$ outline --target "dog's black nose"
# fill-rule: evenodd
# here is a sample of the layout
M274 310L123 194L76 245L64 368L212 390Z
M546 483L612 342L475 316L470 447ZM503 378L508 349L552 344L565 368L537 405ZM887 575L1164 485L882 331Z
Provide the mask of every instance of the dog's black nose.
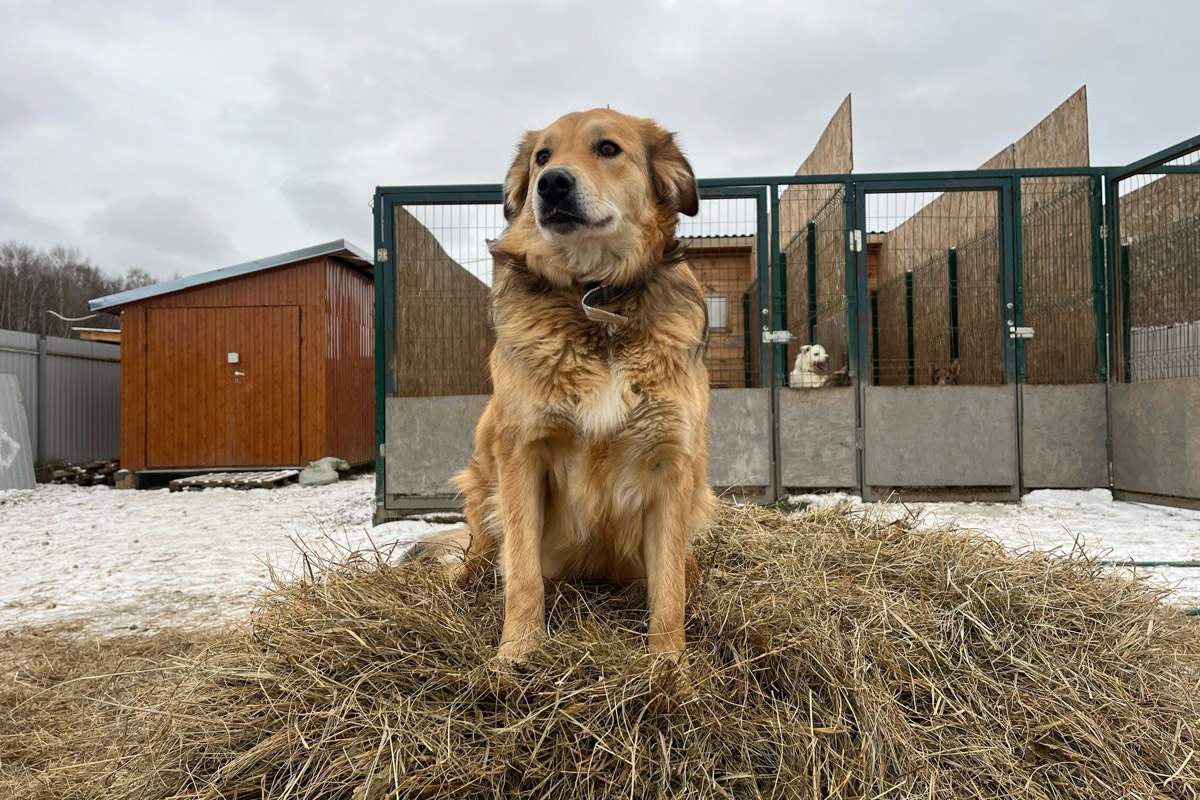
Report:
M540 197L544 200L552 203L560 201L566 197L575 185L575 180L572 174L567 169L559 167L547 170L541 173L537 182L537 190Z

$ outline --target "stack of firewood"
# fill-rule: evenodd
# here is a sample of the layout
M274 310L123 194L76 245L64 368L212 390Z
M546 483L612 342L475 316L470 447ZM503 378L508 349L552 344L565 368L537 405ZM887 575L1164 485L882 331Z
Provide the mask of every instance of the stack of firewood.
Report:
M99 485L115 485L115 473L121 468L119 459L104 461L90 462L79 464L67 465L52 472L52 483L74 484L84 486Z

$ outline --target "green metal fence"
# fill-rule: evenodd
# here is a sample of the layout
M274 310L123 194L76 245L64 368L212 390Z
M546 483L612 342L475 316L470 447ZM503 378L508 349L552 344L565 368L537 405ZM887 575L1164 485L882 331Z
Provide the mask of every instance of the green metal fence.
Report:
M1112 265L1110 283L1114 290L1113 309L1117 371L1123 383L1200 376L1200 136L1141 161L1108 178L1110 226L1109 260Z
M819 344L829 353L829 383L866 386L1090 384L1200 375L1200 137L1125 168L1060 168L890 174L779 176L702 180L701 214L678 229L706 295L710 319L709 369L714 388L784 387L801 346ZM495 268L487 244L504 230L499 185L464 186L380 187L376 194L376 373L378 398L485 394L491 390L485 360L491 345L485 300ZM386 442L383 402L378 402L377 439Z

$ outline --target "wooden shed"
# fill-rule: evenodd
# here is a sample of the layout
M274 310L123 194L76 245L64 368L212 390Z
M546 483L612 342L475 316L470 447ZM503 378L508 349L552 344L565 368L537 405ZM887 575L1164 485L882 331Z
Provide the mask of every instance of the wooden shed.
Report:
M328 243L92 300L91 309L121 313L121 462L124 470L193 471L301 466L325 456L335 456L355 464L374 460L374 305L373 262L366 253L343 239Z

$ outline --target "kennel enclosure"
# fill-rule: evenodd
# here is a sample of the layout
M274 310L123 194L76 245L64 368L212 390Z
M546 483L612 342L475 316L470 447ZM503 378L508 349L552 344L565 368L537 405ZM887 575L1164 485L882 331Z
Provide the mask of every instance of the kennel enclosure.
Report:
M711 437L710 482L720 490L772 500L797 492L841 489L864 497L1016 499L1028 489L1112 487L1117 494L1186 505L1200 497L1200 221L1200 136L1127 167L1033 167L902 174L825 174L701 180L701 214L681 222L678 232L706 294L710 317ZM380 187L375 195L376 261L377 519L458 505L448 480L470 457L473 427L488 398L486 294L497 266L487 247L504 229L499 185ZM831 380L820 390L786 386L795 353L805 344L820 344L829 352Z

